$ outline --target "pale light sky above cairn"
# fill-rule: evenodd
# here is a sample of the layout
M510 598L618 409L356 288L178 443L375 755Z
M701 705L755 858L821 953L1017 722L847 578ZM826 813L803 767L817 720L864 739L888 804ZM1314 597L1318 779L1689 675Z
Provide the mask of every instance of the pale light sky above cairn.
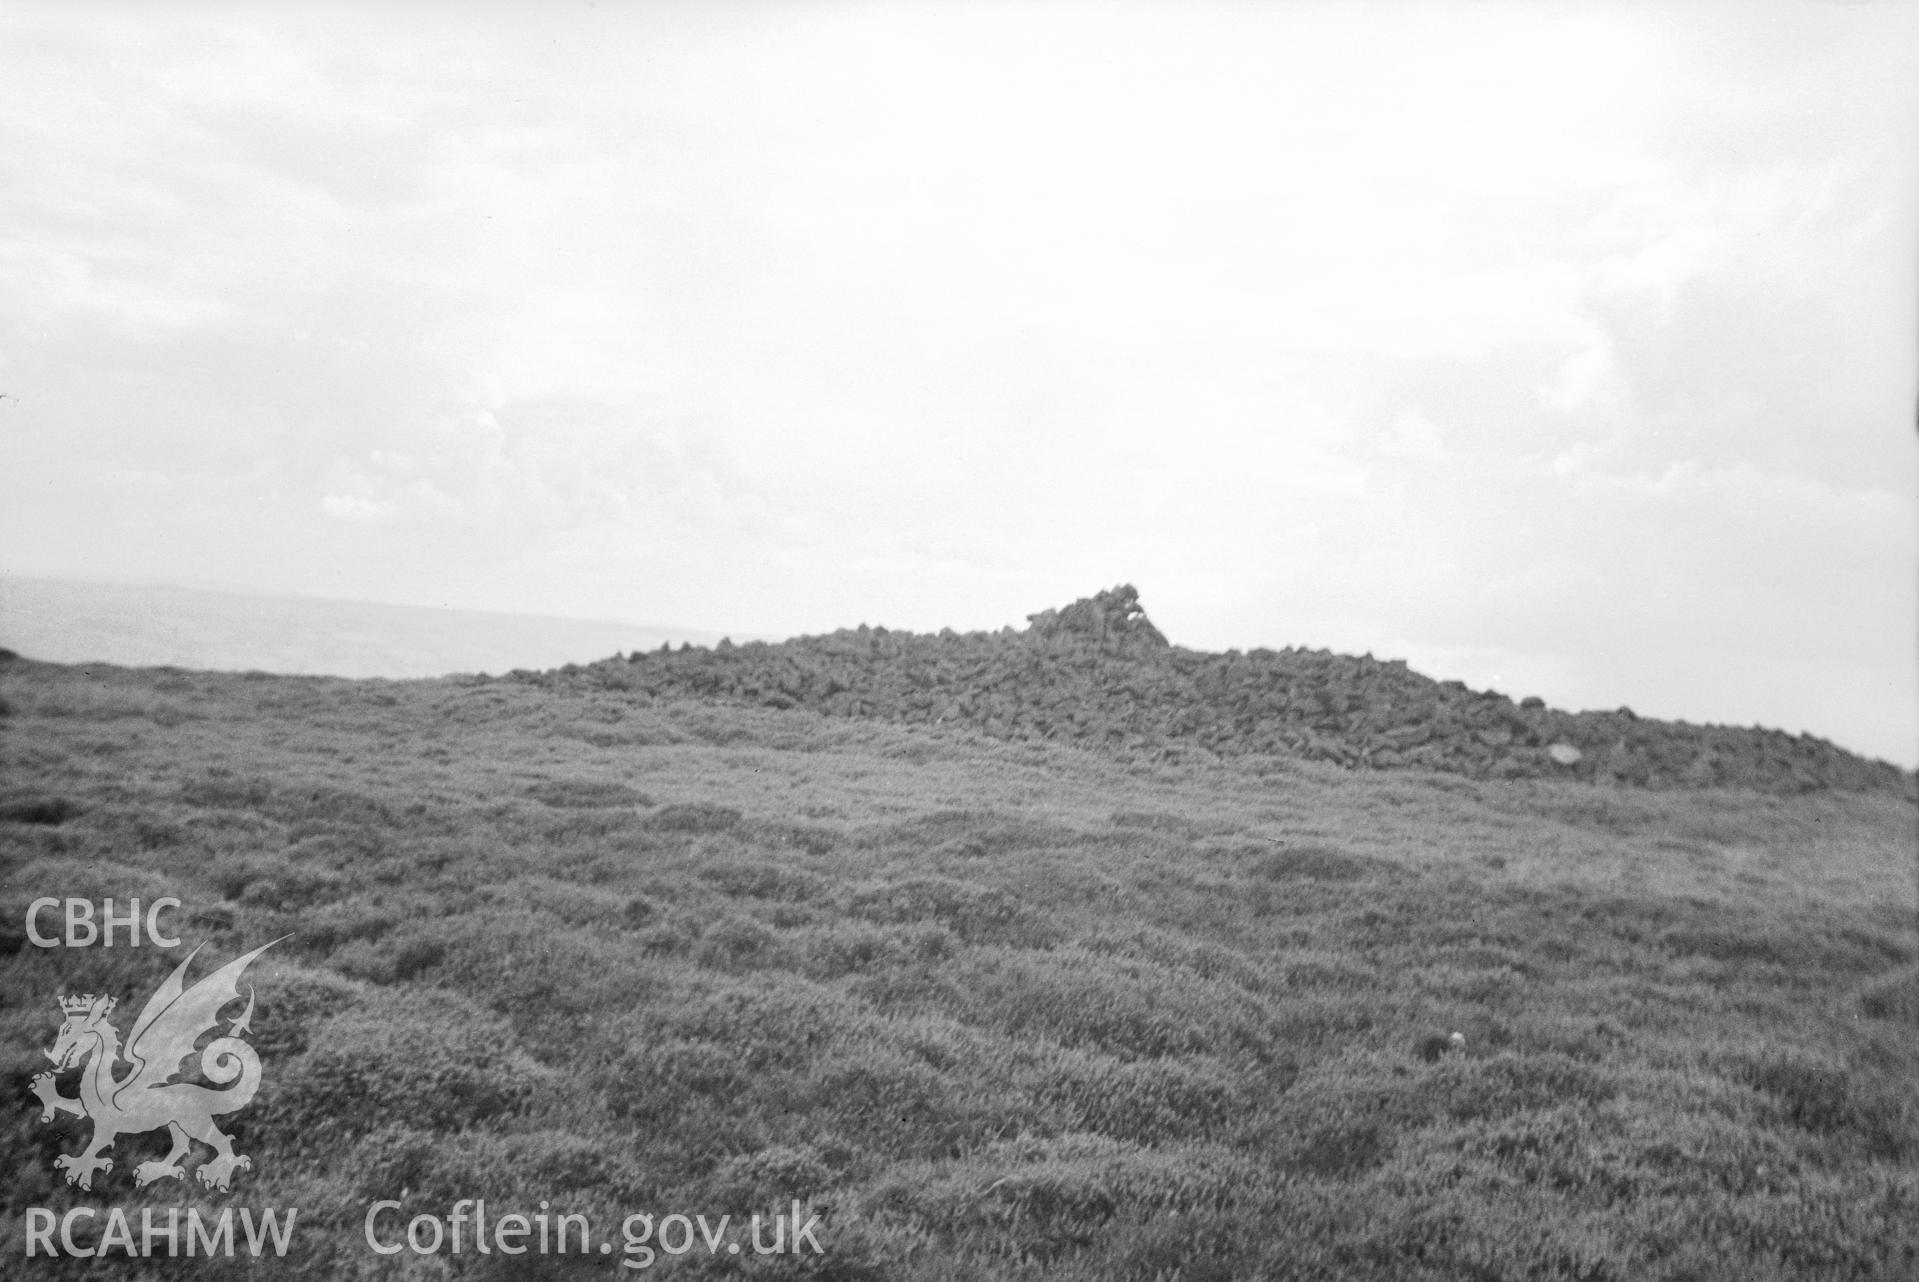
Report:
M1907 764L1919 756L1914 403L1919 11L1909 4L758 4L345 6L10 6L0 30L0 573L210 583L263 591L658 622L772 637L857 623L990 629L1126 580L1174 643L1203 648L1308 645L1410 659L1419 670L1567 705L1805 729Z

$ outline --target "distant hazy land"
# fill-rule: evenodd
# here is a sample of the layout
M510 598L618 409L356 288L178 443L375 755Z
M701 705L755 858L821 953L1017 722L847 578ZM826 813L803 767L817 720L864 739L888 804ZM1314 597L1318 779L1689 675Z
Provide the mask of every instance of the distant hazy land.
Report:
M503 673L516 668L545 668L673 642L714 643L718 633L664 626L394 605L342 600L268 596L185 587L0 577L0 644L35 660L408 679L456 673Z

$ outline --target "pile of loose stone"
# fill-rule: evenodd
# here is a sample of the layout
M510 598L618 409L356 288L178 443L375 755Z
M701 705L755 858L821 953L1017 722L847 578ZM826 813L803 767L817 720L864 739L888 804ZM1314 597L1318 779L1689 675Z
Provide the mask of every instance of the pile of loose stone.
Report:
M1031 617L1025 630L925 635L862 627L780 642L662 650L549 673L515 673L514 679L544 683L587 681L657 698L687 697L909 723L963 724L1000 739L1068 741L1137 759L1176 760L1197 754L1293 756L1371 770L1422 769L1486 778L1560 777L1655 788L1725 786L1778 792L1907 788L1908 776L1890 764L1865 760L1819 739L1771 730L1662 722L1619 711L1570 713L1414 673L1403 663L1310 650L1203 653L1172 646L1146 616L1133 587L1122 586Z

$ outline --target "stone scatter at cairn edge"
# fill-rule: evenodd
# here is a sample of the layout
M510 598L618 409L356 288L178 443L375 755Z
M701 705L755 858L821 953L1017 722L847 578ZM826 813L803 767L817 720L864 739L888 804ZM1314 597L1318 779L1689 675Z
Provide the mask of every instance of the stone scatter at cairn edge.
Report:
M1147 760L1262 754L1330 762L1357 770L1426 769L1480 778L1566 778L1649 788L1725 786L1786 793L1823 789L1904 789L1908 784L1896 766L1860 758L1823 740L1764 729L1689 725L1637 717L1631 710L1573 713L1420 675L1401 662L1301 649L1201 652L1171 645L1147 616L1133 587L1125 585L1031 616L1025 629L926 635L865 626L780 642L660 650L542 673L516 672L510 679L538 683L595 683L643 699L694 698L902 723L962 725L1001 739L1062 741Z

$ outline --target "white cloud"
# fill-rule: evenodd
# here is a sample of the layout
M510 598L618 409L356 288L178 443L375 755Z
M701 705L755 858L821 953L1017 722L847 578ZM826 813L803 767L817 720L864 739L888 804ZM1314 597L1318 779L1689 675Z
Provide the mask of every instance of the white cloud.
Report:
M342 521L361 523L372 523L390 519L396 510L392 503L377 500L364 493L347 494L329 493L321 500L321 509L328 515Z
M1449 458L1444 431L1439 425L1415 411L1406 410L1399 413L1380 437L1380 448L1384 453L1427 463L1443 463Z
M1554 381L1539 390L1539 399L1546 408L1563 415L1574 415L1589 410L1600 398L1602 390L1618 379L1618 372L1609 340L1602 334L1595 334L1590 344L1575 351L1562 361Z

